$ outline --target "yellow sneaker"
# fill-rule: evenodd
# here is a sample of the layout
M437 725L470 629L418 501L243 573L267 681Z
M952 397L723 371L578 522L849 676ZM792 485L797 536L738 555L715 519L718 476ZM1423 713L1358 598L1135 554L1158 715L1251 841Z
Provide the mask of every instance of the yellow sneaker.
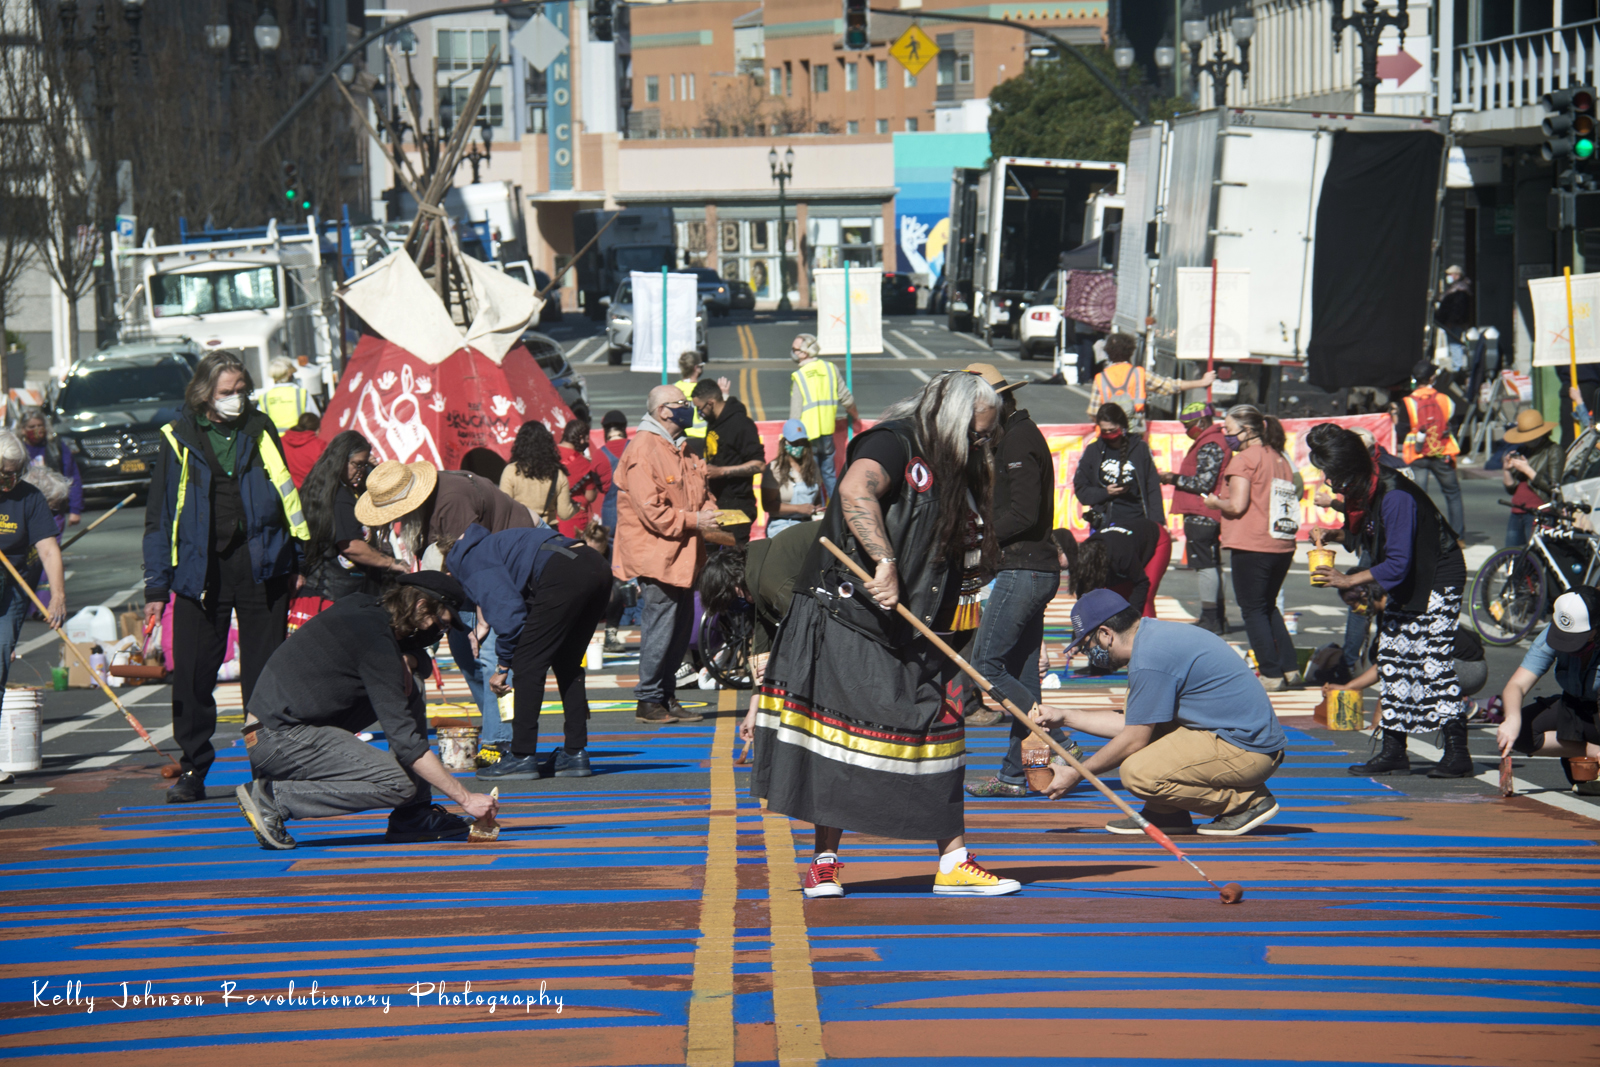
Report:
M936 876L933 890L936 895L976 895L991 896L1012 894L1020 890L1020 882L1012 879L998 877L978 864L974 855L969 852L966 860L949 873L939 872Z

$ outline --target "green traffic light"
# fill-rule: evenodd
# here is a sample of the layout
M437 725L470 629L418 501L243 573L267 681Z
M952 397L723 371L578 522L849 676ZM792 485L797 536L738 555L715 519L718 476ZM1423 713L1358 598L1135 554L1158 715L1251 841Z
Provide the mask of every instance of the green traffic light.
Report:
M308 200L302 202L301 207L306 210L310 210L313 204Z
M292 189L285 190L285 196L286 200L293 201L296 197L296 191Z
M1594 140L1587 138L1580 138L1575 142L1574 149L1574 154L1580 159L1589 159L1594 155L1596 144Z

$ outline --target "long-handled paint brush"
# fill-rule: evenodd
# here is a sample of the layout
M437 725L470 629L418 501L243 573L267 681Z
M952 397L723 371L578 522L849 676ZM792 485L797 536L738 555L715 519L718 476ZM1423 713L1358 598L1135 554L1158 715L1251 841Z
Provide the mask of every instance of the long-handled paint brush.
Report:
M1008 712L1037 738L1048 745L1088 782L1135 822L1149 837L1187 865L1219 892L1223 904L1234 904L1243 899L1243 888L1237 882L1219 885L1212 880L1161 830L1138 813L1065 749L1007 699L995 692L992 684L903 605L896 605L896 612L908 622L979 685L986 694L999 701ZM848 567L863 582L869 582L873 577L828 539L818 538L822 545Z
M151 738L148 732L120 701L112 690L94 669L85 655L62 634L64 645L79 661L112 703L125 717L129 724L137 733L156 753L169 761L161 770L162 776L170 779L179 777L181 767L177 760L163 751ZM27 594L49 626L60 634L62 628L52 620L48 609L20 574L5 554L0 552L0 560L17 586Z

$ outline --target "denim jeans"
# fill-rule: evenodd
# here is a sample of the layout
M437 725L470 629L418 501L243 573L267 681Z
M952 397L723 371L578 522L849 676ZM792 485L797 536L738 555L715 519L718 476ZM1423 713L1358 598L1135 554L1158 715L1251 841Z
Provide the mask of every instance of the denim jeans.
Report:
M835 439L832 435L811 440L814 457L819 467L826 499L830 501L834 495L837 478L835 466Z
M451 654L466 680L471 696L480 709L481 717L480 745L509 744L512 740L512 726L502 721L499 711L499 699L488 686L488 681L498 669L494 634L491 629L480 643L477 656L472 655L467 633L476 626L476 613L463 610L459 616L466 630L447 629L447 639Z
M1529 514L1517 514L1513 512L1508 517L1506 534L1505 547L1523 547L1530 543L1533 527L1533 516Z
M977 671L995 686L995 695L1006 698L1026 713L1040 702L1039 654L1044 632L1044 612L1060 586L1060 574L1038 571L1010 569L999 571L983 613L969 659ZM1010 743L998 778L1010 784L1022 784L1025 780L1020 763L1020 741L1030 732L1012 718Z
M1421 457L1411 462L1410 467L1416 474L1416 483L1426 493L1430 473L1437 479L1445 499L1447 519L1458 537L1464 535L1464 505L1458 476L1453 459L1446 457Z
M1347 612L1347 616L1343 646L1343 656L1353 676L1360 673L1360 664L1367 646L1371 623L1371 617L1362 615L1352 610ZM1359 571L1368 569L1371 565L1370 555L1363 551L1354 570Z
M634 690L635 700L665 705L675 698L676 672L688 650L694 619L694 590L671 586L646 578L640 578L641 636L639 662L639 682Z
M329 726L296 725L280 730L259 729L254 733L255 743L247 748L254 778L267 785L265 791L272 804L285 818L320 818L382 808L400 808L427 804L431 794L427 783L407 768L403 768L389 751L363 742L347 730Z
M0 594L0 657L0 692L4 689L8 676L13 654L18 641L22 624L31 604L27 597L17 586L15 581L7 580Z
M1276 679L1298 669L1297 655L1282 616L1275 603L1294 557L1294 552L1261 552L1232 549L1230 559L1235 597L1262 677Z

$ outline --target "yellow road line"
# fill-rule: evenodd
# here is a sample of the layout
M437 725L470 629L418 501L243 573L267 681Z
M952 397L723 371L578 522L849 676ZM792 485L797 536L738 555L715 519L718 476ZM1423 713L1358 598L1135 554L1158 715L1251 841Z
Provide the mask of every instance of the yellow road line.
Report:
M692 1067L730 1067L734 1062L733 976L735 907L737 896L736 859L737 835L735 777L732 763L737 717L725 714L716 721L710 765L710 795L706 858L699 927L701 935L695 949L692 993L688 1016L686 1063ZM719 711L736 701L736 691L728 690L719 695Z
M779 1062L784 1067L816 1064L824 1055L808 933L797 875L791 825L787 816L763 811L763 828L768 876L774 1018Z
M767 417L765 411L759 387L759 383L756 369L752 367L749 375L750 389L748 394L756 421L765 421ZM759 359L759 352L751 328L747 325L741 325L739 328L746 359L753 361Z

